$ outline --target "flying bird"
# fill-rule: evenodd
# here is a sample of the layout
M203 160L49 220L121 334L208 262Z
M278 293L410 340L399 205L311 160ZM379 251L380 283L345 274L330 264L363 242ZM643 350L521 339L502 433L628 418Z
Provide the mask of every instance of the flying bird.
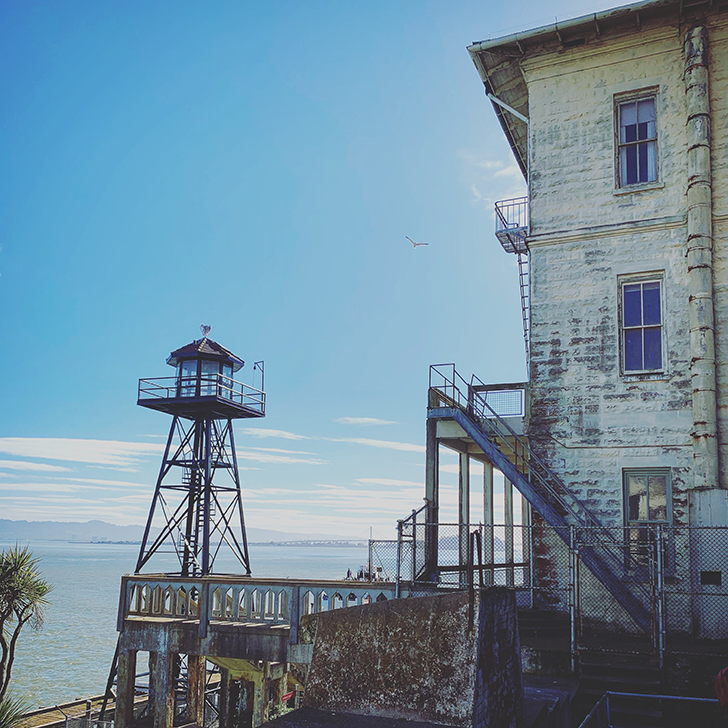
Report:
M414 248L421 246L425 246L430 244L426 242L417 242L413 241L410 237L406 236L405 236L408 241L411 242Z

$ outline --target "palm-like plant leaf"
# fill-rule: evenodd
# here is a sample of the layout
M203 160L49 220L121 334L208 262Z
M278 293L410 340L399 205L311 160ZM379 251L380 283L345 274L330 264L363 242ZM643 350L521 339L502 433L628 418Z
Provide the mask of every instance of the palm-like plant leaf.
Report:
M15 728L19 723L23 715L26 711L26 706L24 702L19 699L7 698L0 702L0 728Z

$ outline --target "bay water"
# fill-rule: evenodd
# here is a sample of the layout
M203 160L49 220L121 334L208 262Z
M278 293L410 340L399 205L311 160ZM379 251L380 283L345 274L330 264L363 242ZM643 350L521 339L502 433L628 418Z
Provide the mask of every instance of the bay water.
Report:
M56 704L103 693L117 639L116 622L121 576L133 572L140 546L133 544L39 541L28 544L34 555L40 559L39 570L53 586L43 628L35 633L26 625L20 638L11 683L11 694L26 701L29 709ZM368 560L367 546L285 546L265 544L250 544L250 559L253 577L341 579L350 568L354 573ZM175 571L173 556L160 554L145 572ZM234 563L221 560L217 572L240 573ZM15 545L0 541L0 549Z

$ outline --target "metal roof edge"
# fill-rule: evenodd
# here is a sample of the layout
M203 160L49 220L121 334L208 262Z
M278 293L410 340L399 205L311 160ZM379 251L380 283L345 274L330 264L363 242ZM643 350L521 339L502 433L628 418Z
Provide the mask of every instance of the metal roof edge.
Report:
M511 34L490 40L475 42L466 47L472 57L480 51L485 51L507 45L521 43L525 41L537 39L553 34L557 35L561 31L572 29L584 25L621 16L640 11L682 4L679 0L642 0L642 1L586 15L521 32Z

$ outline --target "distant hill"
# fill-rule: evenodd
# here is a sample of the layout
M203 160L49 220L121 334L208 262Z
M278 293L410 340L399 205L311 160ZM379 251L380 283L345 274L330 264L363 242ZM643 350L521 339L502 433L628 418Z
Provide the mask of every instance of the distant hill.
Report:
M140 525L120 526L98 520L84 522L28 521L16 521L0 519L0 540L5 540L25 542L39 540L82 541L139 542L143 536L144 526ZM248 527L246 531L249 542L284 542L314 540L352 540L342 536L294 533ZM154 529L154 534L158 533L160 529Z

